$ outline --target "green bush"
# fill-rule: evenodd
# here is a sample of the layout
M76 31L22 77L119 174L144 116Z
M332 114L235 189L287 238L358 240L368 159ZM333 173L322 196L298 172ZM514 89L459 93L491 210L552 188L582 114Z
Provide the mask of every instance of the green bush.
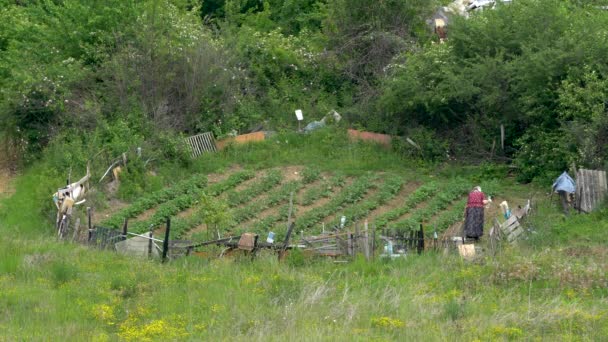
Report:
M518 168L517 179L521 182L528 182L536 180L544 184L550 184L553 179L562 172L568 170L571 164L576 161L576 149L564 135L559 133L548 133L537 130L530 130L517 142L520 148L516 155L514 162Z
M447 156L448 146L448 142L432 130L424 127L418 127L409 129L404 138L393 139L393 148L399 153L410 159L420 159L431 162L435 162L445 160ZM414 142L418 146L414 146L405 139L408 138Z

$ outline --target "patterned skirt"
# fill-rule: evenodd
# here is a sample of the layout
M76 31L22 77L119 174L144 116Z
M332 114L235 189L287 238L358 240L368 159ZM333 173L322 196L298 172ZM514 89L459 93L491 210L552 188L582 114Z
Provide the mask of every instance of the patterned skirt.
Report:
M478 238L483 235L484 215L484 207L473 207L466 209L466 216L464 228L465 238Z

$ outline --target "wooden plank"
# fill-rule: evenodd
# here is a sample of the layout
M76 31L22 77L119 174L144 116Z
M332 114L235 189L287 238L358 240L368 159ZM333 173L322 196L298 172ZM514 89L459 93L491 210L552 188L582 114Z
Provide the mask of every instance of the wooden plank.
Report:
M587 171L586 183L588 190L587 195L588 193L588 212L591 212L593 208L595 200L594 174L589 170L585 170Z
M212 141L213 148L213 152L217 152L218 150L215 140L214 136L210 133L209 132L211 143Z
M519 222L517 222L513 224L508 226L503 230L507 235L510 234L516 229L521 226L520 225Z
M197 147L199 151L199 155L197 156L201 156L204 152L204 146L202 145L200 135L197 135L195 138L195 142Z
M577 175L577 181L576 179L577 187L577 193L579 197L578 203L579 205L579 209L580 211L584 211L585 205L585 191L584 186L585 182L583 174L584 174L583 169L579 169Z
M197 139L200 145L202 150L206 152L208 149L208 145L207 147L206 140L204 134L202 134L198 136Z
M591 212L593 208L594 195L593 180L593 175L591 171L590 170L586 170L586 183L585 183L587 190L587 212Z
M189 138L189 143L193 151L193 155L194 157L198 157L200 154L200 152L197 146L196 147L195 138L194 136Z
M208 141L207 134L201 134L200 137L200 139L204 147L205 151L209 151L210 149L210 145L209 147Z
M198 152L198 153L197 157L201 155L202 155L203 151L201 146L199 142L199 137L198 135L194 137L194 143L197 148Z
M189 149L190 147L191 153L193 158L197 157L198 152L197 151L193 144L193 140L192 137L188 137L190 138L187 138Z
M508 241L511 242L515 241L524 231L521 228L516 230L513 233L508 236Z
M196 135L191 137L192 146L193 146L196 152L196 157L199 157L202 153L203 152L201 149L197 139L198 135Z
M191 152L191 154L193 158L196 157L196 152L192 144L192 139L193 138L189 137L185 139L187 140L186 141L188 146Z
M209 153L214 151L214 149L213 139L210 133L206 133L204 137L205 140L207 144Z
M516 216L514 215L513 215L507 219L503 225L507 225L507 226L512 224L516 222L518 220Z

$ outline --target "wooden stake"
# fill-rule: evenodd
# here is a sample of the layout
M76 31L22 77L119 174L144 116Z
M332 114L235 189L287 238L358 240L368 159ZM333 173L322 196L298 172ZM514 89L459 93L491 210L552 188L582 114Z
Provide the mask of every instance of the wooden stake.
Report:
M372 234L372 248L371 255L373 261L375 257L376 239L376 232L377 228L375 224L374 223Z
M74 242L79 235L80 225L80 218L77 218L75 223L73 236L72 238L72 242Z
M165 237L163 243L162 263L166 262L168 250L169 250L169 242L170 226L171 222L169 217L167 217L166 220L166 226Z
M128 218L125 218L124 220L122 232L123 238L123 240L125 240L127 239L128 229Z
M87 213L87 217L88 233L87 242L90 243L92 236L92 220L91 207L87 207L86 209Z
M355 231L353 247L353 256L357 254L359 251L360 246L359 245L360 239L359 241L360 236L360 233L358 224L355 223L354 225Z
M364 224L363 225L364 230L365 228L365 232L363 236L363 251L365 254L365 259L369 261L369 236L368 231L369 225L367 222L367 220L366 219Z
M153 241L153 227L151 224L149 231L149 235L148 252L148 257L149 259L152 255Z
M418 254L422 254L422 253L424 250L424 233L423 226L424 225L420 224L420 229L418 232L418 239L417 250Z
M288 228L290 227L292 216L293 206L293 202L294 192L291 192L290 196L289 207L288 215L288 219L287 224L288 222Z

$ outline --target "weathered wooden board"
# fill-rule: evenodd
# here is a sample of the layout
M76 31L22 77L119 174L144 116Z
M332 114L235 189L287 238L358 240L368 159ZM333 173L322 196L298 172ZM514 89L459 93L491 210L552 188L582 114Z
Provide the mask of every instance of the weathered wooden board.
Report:
M217 150L216 144L212 133L210 132L200 134L185 138L185 142L189 147L191 152L191 156L194 158L198 157L205 152L216 152Z
M577 209L587 213L593 211L606 197L608 190L606 176L606 172L599 170L593 170L579 169L576 178L576 197L575 202Z
M513 242L523 233L523 229L521 225L517 216L513 214L509 219L500 225L500 230L502 234L504 234L509 242Z

